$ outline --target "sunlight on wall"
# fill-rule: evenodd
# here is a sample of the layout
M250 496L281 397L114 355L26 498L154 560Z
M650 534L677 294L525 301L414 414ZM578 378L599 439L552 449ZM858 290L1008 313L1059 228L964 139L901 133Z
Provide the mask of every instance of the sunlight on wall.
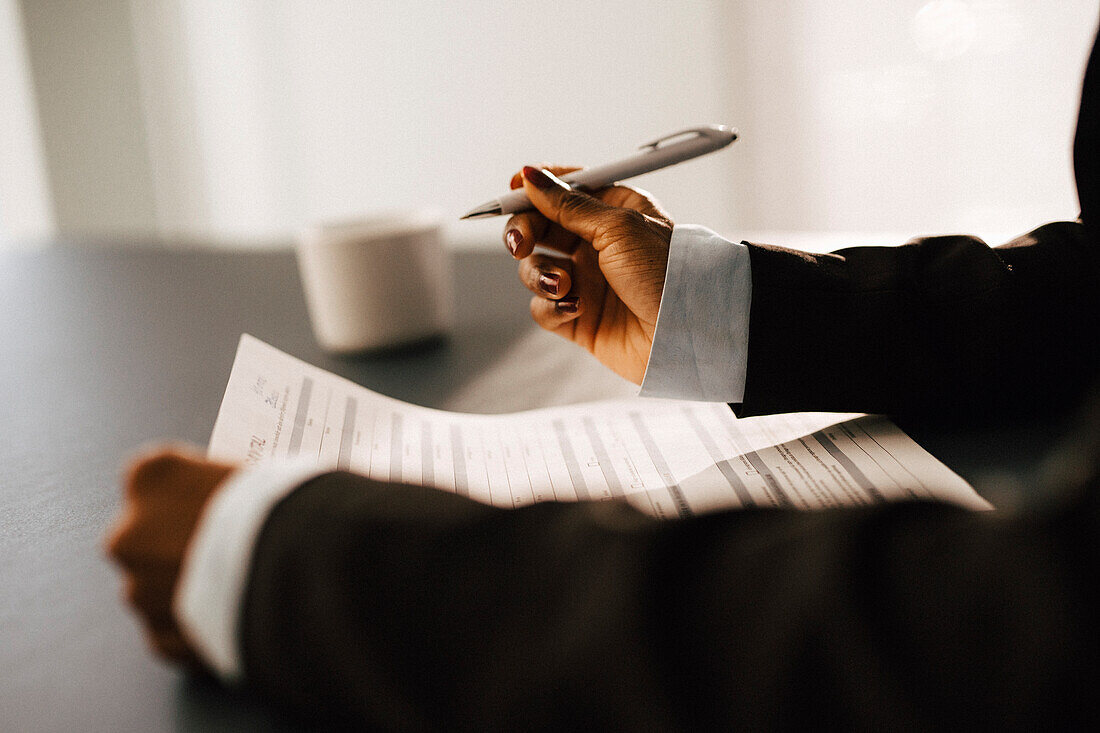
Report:
M687 125L722 121L742 130L741 141L719 154L643 177L636 184L654 192L677 221L705 224L733 238L750 231L1019 232L1048 220L1077 215L1070 149L1085 56L1095 34L1100 0L917 0L743 1L573 0L458 3L313 0L103 0L117 12L77 22L65 3L25 0L38 35L30 40L42 110L45 155L34 152L34 113L0 111L0 124L26 128L12 139L30 142L2 154L29 169L49 159L58 229L63 233L156 231L163 237L222 241L235 245L285 243L307 222L426 204L454 216L502 191L518 166L538 162L593 163L620 156L644 141ZM50 219L45 173L14 189L7 164L0 200L0 226ZM20 49L4 42L17 28L18 0L0 0L7 26L0 25L0 78L6 98L18 100ZM453 223L450 239L499 247L500 221ZM85 57L98 59L95 81L112 93L141 97L110 101L86 86ZM132 93L111 82L134 77Z
M1095 34L1098 5L1094 0L1039 4L1021 0L872 3L864 0L838 0L828 3L779 2L765 7L741 5L741 26L755 28L736 58L747 58L741 98L747 113L745 144L753 177L739 186L749 228L768 229L908 231L915 235L942 231L1019 232L1055 218L1072 218L1078 215L1070 153L1085 57Z

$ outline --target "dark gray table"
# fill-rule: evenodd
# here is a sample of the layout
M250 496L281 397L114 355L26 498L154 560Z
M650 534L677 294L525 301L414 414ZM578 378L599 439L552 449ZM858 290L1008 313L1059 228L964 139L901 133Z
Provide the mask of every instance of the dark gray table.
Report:
M454 259L457 325L450 340L399 352L352 359L329 358L312 341L293 257L288 253L236 253L150 249L60 249L0 257L0 632L0 731L270 730L292 728L260 705L160 665L146 651L135 620L121 604L119 576L103 557L102 540L119 507L118 467L136 447L153 439L176 438L206 445L241 332L248 332L288 352L386 394L423 405L484 412L512 410L630 393L630 387L570 345L531 326L527 313L528 294L515 280L514 265L503 252L463 253ZM1027 484L1060 427L1052 425L1012 425L981 429L922 425L909 428L916 438L995 501L1014 501L1014 489Z

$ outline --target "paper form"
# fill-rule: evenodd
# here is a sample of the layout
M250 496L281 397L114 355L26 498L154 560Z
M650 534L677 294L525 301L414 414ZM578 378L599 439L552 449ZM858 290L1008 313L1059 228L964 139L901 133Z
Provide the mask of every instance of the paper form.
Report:
M622 497L654 516L672 518L737 507L778 507L812 509L914 498L935 499L975 509L992 508L972 488L884 417L858 414L802 413L737 419L727 405L643 398L589 403L499 415L462 414L415 406L379 394L288 355L248 335L243 334L210 443L210 458L249 465L298 459L358 473L380 480L432 486L499 507L511 508L542 501L608 500Z

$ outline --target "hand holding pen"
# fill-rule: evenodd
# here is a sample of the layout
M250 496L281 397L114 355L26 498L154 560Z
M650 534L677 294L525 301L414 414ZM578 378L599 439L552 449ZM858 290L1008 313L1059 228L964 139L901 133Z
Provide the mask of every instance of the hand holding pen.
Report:
M579 344L627 380L641 384L653 338L663 285L673 221L646 192L617 185L588 194L573 190L552 172L569 170L555 167L549 171L525 166L518 182L536 209L515 214L505 227L505 243L519 263L519 279L534 293L529 305L533 319L543 328ZM555 254L534 253L537 246Z
M673 226L672 220L648 193L613 182L717 150L736 139L735 131L716 126L685 131L644 146L639 153L613 164L585 169L553 167L547 170L527 166L511 180L512 193L478 207L464 219L515 212L504 229L505 244L519 263L519 278L534 293L529 305L533 319L543 328L579 344L621 376L640 385L646 369L661 300ZM680 139L679 143L661 145L671 139ZM536 247L554 254L535 253Z

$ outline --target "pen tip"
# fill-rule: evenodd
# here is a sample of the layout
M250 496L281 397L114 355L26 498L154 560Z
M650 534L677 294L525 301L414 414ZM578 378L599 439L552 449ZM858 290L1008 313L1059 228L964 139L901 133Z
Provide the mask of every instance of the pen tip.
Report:
M468 212L459 219L473 219L486 218L500 215L502 211L500 204L496 200L478 207Z

